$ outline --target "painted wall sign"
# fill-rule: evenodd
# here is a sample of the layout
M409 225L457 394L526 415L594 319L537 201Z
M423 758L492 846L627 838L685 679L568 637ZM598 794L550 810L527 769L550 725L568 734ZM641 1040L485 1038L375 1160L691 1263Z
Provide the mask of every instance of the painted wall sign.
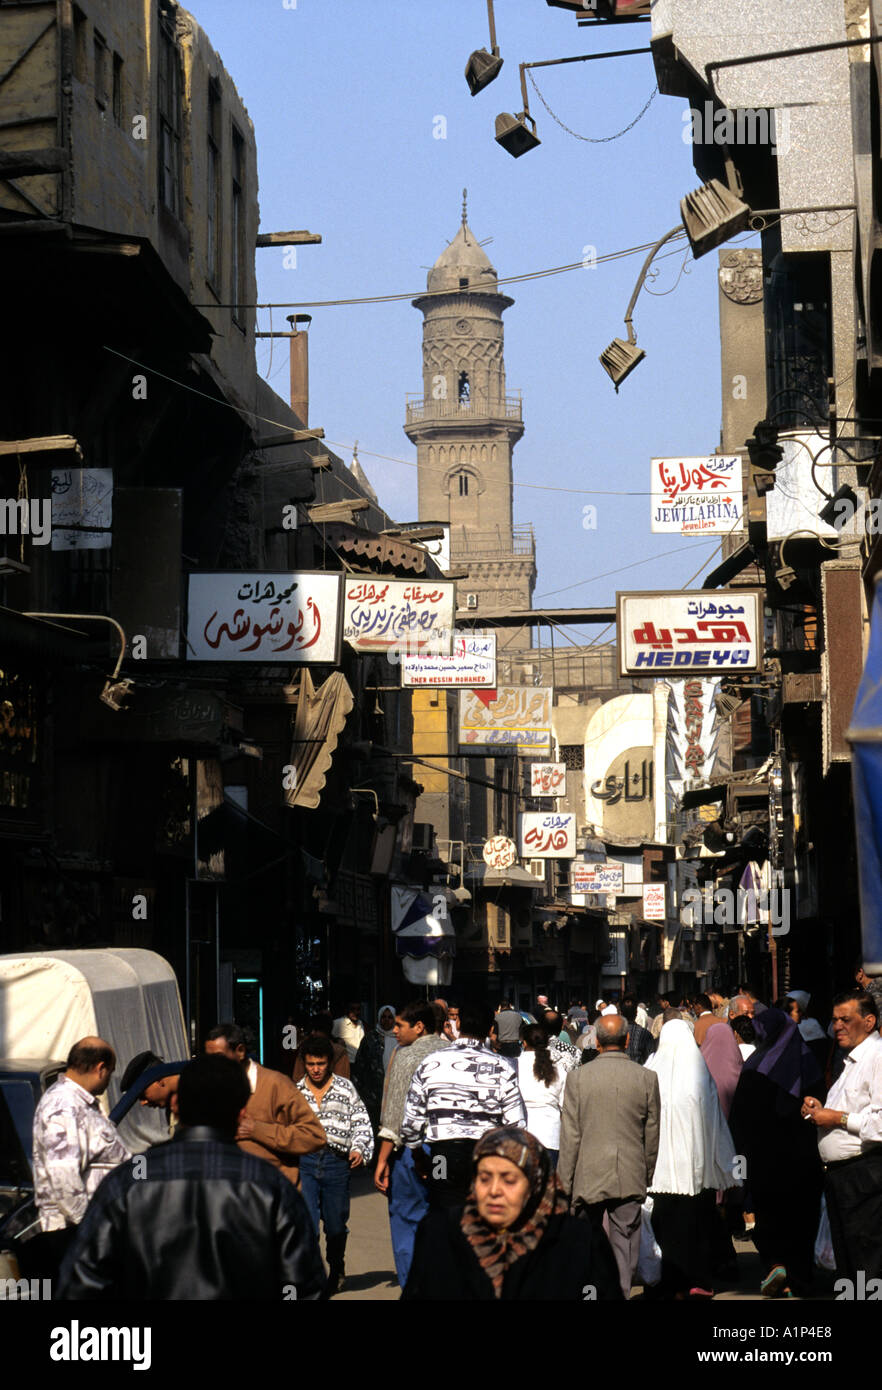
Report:
M324 572L266 573L201 572L189 575L187 660L280 662L338 664L339 650L341 575Z
M459 703L459 744L515 747L524 752L549 753L551 746L552 689L527 686L502 686L494 692L461 691Z
M401 655L401 673L402 687L417 688L431 686L454 688L496 688L496 634L480 637L458 634L453 637L450 655L440 653Z
M418 654L421 647L432 641L435 652L442 634L452 634L455 585L452 581L418 582L347 576L344 588L344 609L343 638L355 649L361 651L381 651L406 647ZM449 650L450 636L444 642L444 649Z
M742 463L739 455L723 456L712 455L704 457L678 458L653 458L651 462L651 529L653 533L700 534L728 534L743 527Z
M685 675L693 670L703 674L732 670L745 672L758 669L762 654L762 593L758 590L716 590L711 591L663 593L649 592L617 594L617 626L620 675Z
M527 812L519 815L519 842L521 855L526 858L573 858L575 854L575 813L564 813Z
M530 796L535 797L563 797L566 793L566 765L562 763L532 763L530 767Z

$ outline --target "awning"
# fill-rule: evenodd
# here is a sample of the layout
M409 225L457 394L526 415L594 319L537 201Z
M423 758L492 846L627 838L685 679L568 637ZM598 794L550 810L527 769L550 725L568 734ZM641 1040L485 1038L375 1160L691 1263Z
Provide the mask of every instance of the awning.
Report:
M285 789L285 803L290 807L317 808L339 736L354 705L354 696L342 672L333 672L317 691L307 668L301 671L290 762L294 770L289 776L293 785Z
M485 888L512 887L537 889L544 888L544 880L539 880L518 864L507 868L493 869L484 864L474 863L466 867L465 879L476 886Z
M745 543L728 556L723 562L707 575L702 586L705 590L728 585L732 579L743 572L749 565L757 563L757 557L753 547L750 543Z
M869 973L882 973L882 896L879 891L882 880L882 586L876 581L869 643L863 672L850 725L845 735L852 746L852 770L858 858L863 962Z
M400 570L417 575L425 574L428 553L423 546L410 544L400 539L381 535L355 527L344 522L325 523L325 535L334 548L343 554L371 561L376 568L387 566L396 572Z

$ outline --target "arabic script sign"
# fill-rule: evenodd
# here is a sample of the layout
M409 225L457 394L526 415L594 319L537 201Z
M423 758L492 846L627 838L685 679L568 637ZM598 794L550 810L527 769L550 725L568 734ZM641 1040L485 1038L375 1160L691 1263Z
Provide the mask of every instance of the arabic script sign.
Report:
M406 646L409 651L416 652L438 634L453 631L454 582L444 581L423 583L348 576L344 588L344 615L343 638L355 649L361 651L381 651Z
M497 869L509 868L515 864L517 857L516 846L512 840L502 835L498 835L486 840L483 850L484 861L490 868Z
M548 688L502 686L494 692L461 691L459 706L459 743L514 747L525 752L533 751L548 753L551 747L551 724L552 690Z
M535 797L563 797L566 792L566 765L562 763L533 763L530 767L530 796Z
M429 686L494 689L496 685L496 635L485 636L457 635L453 638L451 654L403 655L401 659L401 673L402 687L425 687Z
M623 864L614 862L588 863L574 861L571 870L571 890L576 893L597 894L623 894L624 868Z
M187 658L191 660L208 660L338 664L341 575L309 572L275 574L215 572L189 575Z
M758 669L761 659L762 594L757 590L714 590L695 593L621 593L617 595L619 664L620 675L665 675L698 671L705 674L727 670L750 671Z
M521 855L526 858L573 858L575 854L575 814L569 813L526 812L519 815L519 838Z
M666 917L666 883L644 883L642 890L643 905L642 910L643 919L649 921L664 921Z
M653 458L651 465L651 529L653 533L701 534L726 534L743 529L742 469L740 456L711 456L701 458Z

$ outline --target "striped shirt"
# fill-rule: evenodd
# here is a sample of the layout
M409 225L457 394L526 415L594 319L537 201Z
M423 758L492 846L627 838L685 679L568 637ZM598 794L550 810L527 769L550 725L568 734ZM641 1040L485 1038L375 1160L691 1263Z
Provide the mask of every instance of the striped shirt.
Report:
M432 1054L416 1069L406 1101L401 1133L403 1144L412 1148L428 1143L465 1139L478 1140L487 1130L500 1126L526 1127L526 1111L517 1082L517 1073L505 1058L500 1057L471 1039L459 1039L446 1049Z
M296 1083L313 1111L319 1119L327 1135L328 1147L333 1151L348 1157L352 1150L357 1150L362 1154L365 1164L373 1157L374 1144L373 1131L367 1111L351 1081L333 1074L331 1085L319 1101L305 1077Z

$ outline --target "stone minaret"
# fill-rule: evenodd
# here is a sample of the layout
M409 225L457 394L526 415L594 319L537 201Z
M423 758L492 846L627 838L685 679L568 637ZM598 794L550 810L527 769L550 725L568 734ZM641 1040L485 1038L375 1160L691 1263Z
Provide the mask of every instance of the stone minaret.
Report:
M521 397L506 396L502 312L515 301L498 291L497 273L468 226L464 196L461 227L428 274L426 295L412 301L423 314L423 396L408 400L405 431L418 450L419 521L451 524L451 568L470 576L457 582L459 612L480 626L482 612L529 608L536 577L534 545L531 526L514 528L512 516L512 451L523 432ZM506 637L508 649L528 645L529 628Z

